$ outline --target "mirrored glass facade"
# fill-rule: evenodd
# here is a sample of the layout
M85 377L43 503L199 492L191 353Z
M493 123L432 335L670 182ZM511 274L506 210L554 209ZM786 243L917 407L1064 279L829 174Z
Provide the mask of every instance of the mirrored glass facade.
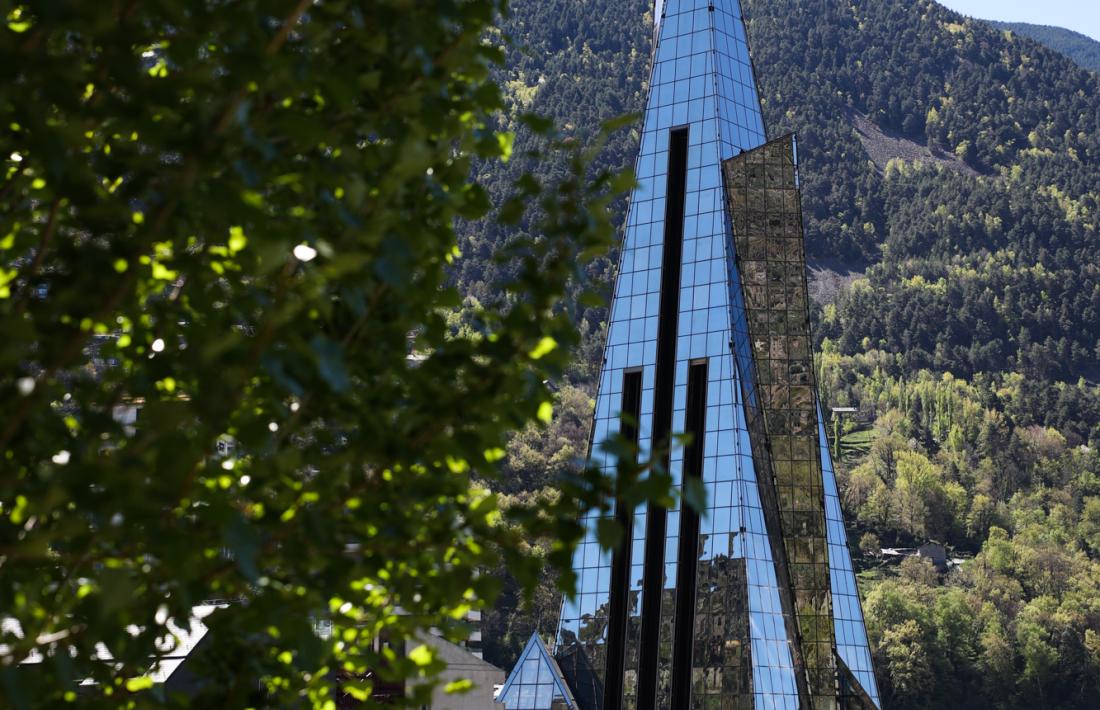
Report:
M612 473L619 463L599 445L620 432L637 442L642 458L665 450L672 434L690 432L691 445L669 445L665 461L677 487L696 477L708 494L705 511L641 507L615 514L631 530L625 545L614 553L599 550L595 517L585 521L588 534L575 555L579 594L563 603L556 650L559 657L584 658L591 708L838 708L841 684L836 653L863 687L875 688L861 612L842 597L843 623L833 615L833 596L855 589L849 556L846 575L832 579L833 558L847 550L832 471L819 451L817 406L812 374L800 209L791 141L765 147L765 132L738 0L665 0L659 27L632 197L615 286L592 435L591 461ZM744 164L775 162L753 189L743 179L742 198L730 200L728 161ZM838 538L826 497L833 490Z
M799 641L793 648L796 661L806 669L805 691L813 700L813 708L835 707L837 672L835 664L824 494L818 434L800 203L795 170L795 143L789 136L724 162L726 188L748 329L747 333L735 332L735 346L752 357L744 379L751 380L754 395L747 405L754 458L772 472L772 486L763 486L766 520L779 567L782 599L795 612L787 617L789 635Z

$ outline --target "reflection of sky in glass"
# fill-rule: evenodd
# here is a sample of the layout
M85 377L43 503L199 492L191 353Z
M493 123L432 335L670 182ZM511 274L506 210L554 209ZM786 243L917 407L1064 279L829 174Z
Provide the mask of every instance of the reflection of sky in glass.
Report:
M665 0L635 174L638 184L632 196L612 304L605 356L597 393L591 460L610 473L617 462L598 445L618 433L624 371L637 368L643 373L639 437L642 458L648 457L651 443L670 128L689 128L687 192L681 272L673 431L684 431L689 361L708 358L708 382L703 477L708 494L708 510L701 518L702 562L727 557L745 559L754 693L756 708L798 708L796 682L746 424L739 373L752 364L747 341L747 325L722 191L721 161L765 143L764 129L738 0ZM585 538L575 554L574 567L578 575L578 596L563 603L558 643L583 643L597 673L603 673L612 556L600 551L595 535L596 517L587 518ZM636 509L632 534L630 615L639 618L646 528L646 509ZM665 553L665 588L674 593L678 547L679 510L669 513ZM627 626L627 675L638 643L636 621ZM682 471L683 450L673 451L670 469L678 485Z
M821 457L824 479L827 533L835 633L838 653L876 705L881 706L872 664L869 645L840 503L837 484L822 415L818 410Z
M576 710L577 706L564 681L556 663L550 656L536 633L532 636L500 692L499 699L507 710L552 710L554 700L564 701L570 710Z
M663 180L667 162L667 130L689 125L688 201L685 222L673 429L684 430L688 361L705 357L710 361L703 477L708 493L708 509L699 526L704 541L703 562L721 556L746 558L754 688L758 707L797 707L797 692L771 552L760 503L736 367L729 347L732 339L730 278L735 266L721 190L720 162L763 143L765 138L739 7L735 1L715 2L711 12L707 0L668 0L658 46L638 174L640 188L635 196L628 232L648 229L658 247L663 230ZM669 515L665 580L666 589L675 585L679 510ZM682 451L675 451L670 468L678 485L682 471Z

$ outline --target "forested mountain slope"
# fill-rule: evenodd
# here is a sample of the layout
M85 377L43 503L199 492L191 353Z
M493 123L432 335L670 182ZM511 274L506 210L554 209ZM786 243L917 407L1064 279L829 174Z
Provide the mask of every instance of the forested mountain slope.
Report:
M1100 42L1080 33L1065 28L1025 23L988 21L994 26L1034 40L1047 47L1068 56L1082 67L1100 73Z
M859 414L839 426L844 501L863 555L867 615L888 707L901 709L982 707L1100 708L1100 398L1092 379L1100 373L1100 78L1056 52L923 0L744 0L751 45L771 133L798 132L810 254L818 266L843 275L840 289L818 288L819 381L826 406L854 406ZM513 111L546 112L581 137L593 135L600 120L642 109L652 28L647 0L516 0L505 30L520 42L501 77ZM507 495L553 495L551 472L585 451L592 384L602 344L603 309L587 308L578 316L586 337L579 367L562 387L557 418L549 430L520 432L509 449ZM552 632L558 602L549 591L526 612L516 612L514 596L486 617L486 657L506 667L532 627ZM470 226L457 278L472 298L490 299L497 265L487 257L507 237ZM882 546L912 546L934 538L968 561L944 577L914 560L891 566L877 553ZM478 177L497 197L510 175L555 168L523 161L523 133L508 167L482 170ZM638 132L623 132L607 147L601 165L630 168ZM586 275L606 285L614 254Z
M1034 381L1069 380L1091 373L1100 360L1100 282L1093 256L1098 245L1096 215L1100 185L1100 78L1075 66L1065 57L958 15L928 1L839 3L830 1L754 0L747 3L754 51L772 131L797 130L801 140L811 254L873 265L862 285L842 298L822 333L838 341L842 352L854 355L868 336L872 345L901 354L904 370L931 368L968 376L980 372L1022 370ZM973 172L952 171L931 163L894 162L875 166L853 129L853 112L934 151L961 159Z

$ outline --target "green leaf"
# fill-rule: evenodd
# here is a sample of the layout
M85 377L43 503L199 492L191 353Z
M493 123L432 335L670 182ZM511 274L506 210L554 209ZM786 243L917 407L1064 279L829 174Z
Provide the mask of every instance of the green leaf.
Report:
M140 676L142 677L131 678L126 681L125 686L127 691L133 693L152 688L154 684L153 678L150 676Z
M460 694L468 692L474 688L473 682L469 679L461 679L459 680L451 681L444 686L444 694Z
M604 121L600 128L602 132L608 134L618 131L624 128L632 127L640 123L642 116L638 113L629 113Z
M519 121L534 133L541 135L547 135L551 133L554 128L554 124L553 120L547 117L528 113L519 115Z
M538 343L534 349L528 355L534 360L539 360L555 350L558 346L557 341L553 338L545 335Z
M527 206L525 200L519 197L514 197L506 201L501 207L498 213L498 220L505 225L518 225L526 212Z
M336 392L340 392L346 389L350 383L344 359L343 346L321 335L316 335L310 341L311 347L317 359L319 373L328 385Z
M606 550L611 550L618 549L622 543L624 532L621 525L614 519L601 517L597 522L597 538L602 548Z
M361 702L365 702L370 698L373 685L370 681L364 681L352 680L352 681L342 681L340 688L354 699Z
M124 608L132 602L134 592L137 586L135 578L130 571L116 567L108 567L99 573L99 586L100 614L106 617Z
M241 572L249 581L254 582L259 578L260 574L257 564L257 558L260 546L260 542L256 532L244 517L239 514L233 514L223 533L226 547L232 553L234 561Z
M687 476L684 481L683 488L683 499L686 504L696 512L702 514L706 512L707 506L707 492L706 487L701 478L691 476Z
M428 645L419 645L409 652L408 657L414 664L420 667L428 667L433 661L435 656L433 651Z
M496 135L500 151L500 157L503 162L508 162L512 155L515 139L515 134L510 132L501 132Z
M248 241L243 229L239 226L230 227L228 245L230 252L234 254L244 249L247 245Z

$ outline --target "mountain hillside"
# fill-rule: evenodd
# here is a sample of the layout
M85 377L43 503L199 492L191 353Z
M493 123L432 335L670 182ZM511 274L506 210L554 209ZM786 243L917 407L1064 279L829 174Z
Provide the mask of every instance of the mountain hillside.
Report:
M1096 214L1100 184L1100 78L1075 66L1065 57L958 15L930 1L853 3L751 0L745 4L770 127L775 132L794 130L800 132L811 255L869 267L867 278L837 302L838 319L828 317L821 333L835 340L844 354L854 354L868 335L880 349L901 353L907 370L928 368L970 377L983 371L1022 370L1036 381L1072 381L1091 374L1100 362L1100 281L1091 257L1098 245ZM884 166L868 148L859 128L867 123L928 150L929 158L900 156Z
M892 708L971 708L977 696L990 708L1100 708L1100 388L1100 216L1100 78L1061 54L924 0L742 0L767 120L773 135L798 132L808 244L815 271L819 382L826 407L854 407L858 413L835 424L841 481L886 705ZM522 109L548 114L581 139L595 133L601 120L643 108L651 38L647 0L515 0L504 30L519 42L500 78L509 104L503 122ZM504 495L521 497L553 495L552 474L585 450L606 310L590 306L577 310L585 341L576 370L563 384L553 426L520 432L509 448ZM502 605L485 616L486 659L507 668L533 628L552 633L559 603L550 588L523 611L507 583ZM494 274L505 267L487 256L510 235L469 226L456 278L472 299L492 299ZM523 160L523 147L534 144L520 131L515 159L506 167L484 167L476 177L500 198L511 175L555 170L554 164ZM943 576L917 560L882 555L883 548L910 548L931 540L942 542L962 564ZM602 167L630 168L638 133L618 133L599 160ZM607 291L614 254L591 268L586 277Z
M1023 23L988 21L995 27L1032 39L1053 50L1066 55L1082 67L1100 73L1100 42L1080 33L1065 28Z

